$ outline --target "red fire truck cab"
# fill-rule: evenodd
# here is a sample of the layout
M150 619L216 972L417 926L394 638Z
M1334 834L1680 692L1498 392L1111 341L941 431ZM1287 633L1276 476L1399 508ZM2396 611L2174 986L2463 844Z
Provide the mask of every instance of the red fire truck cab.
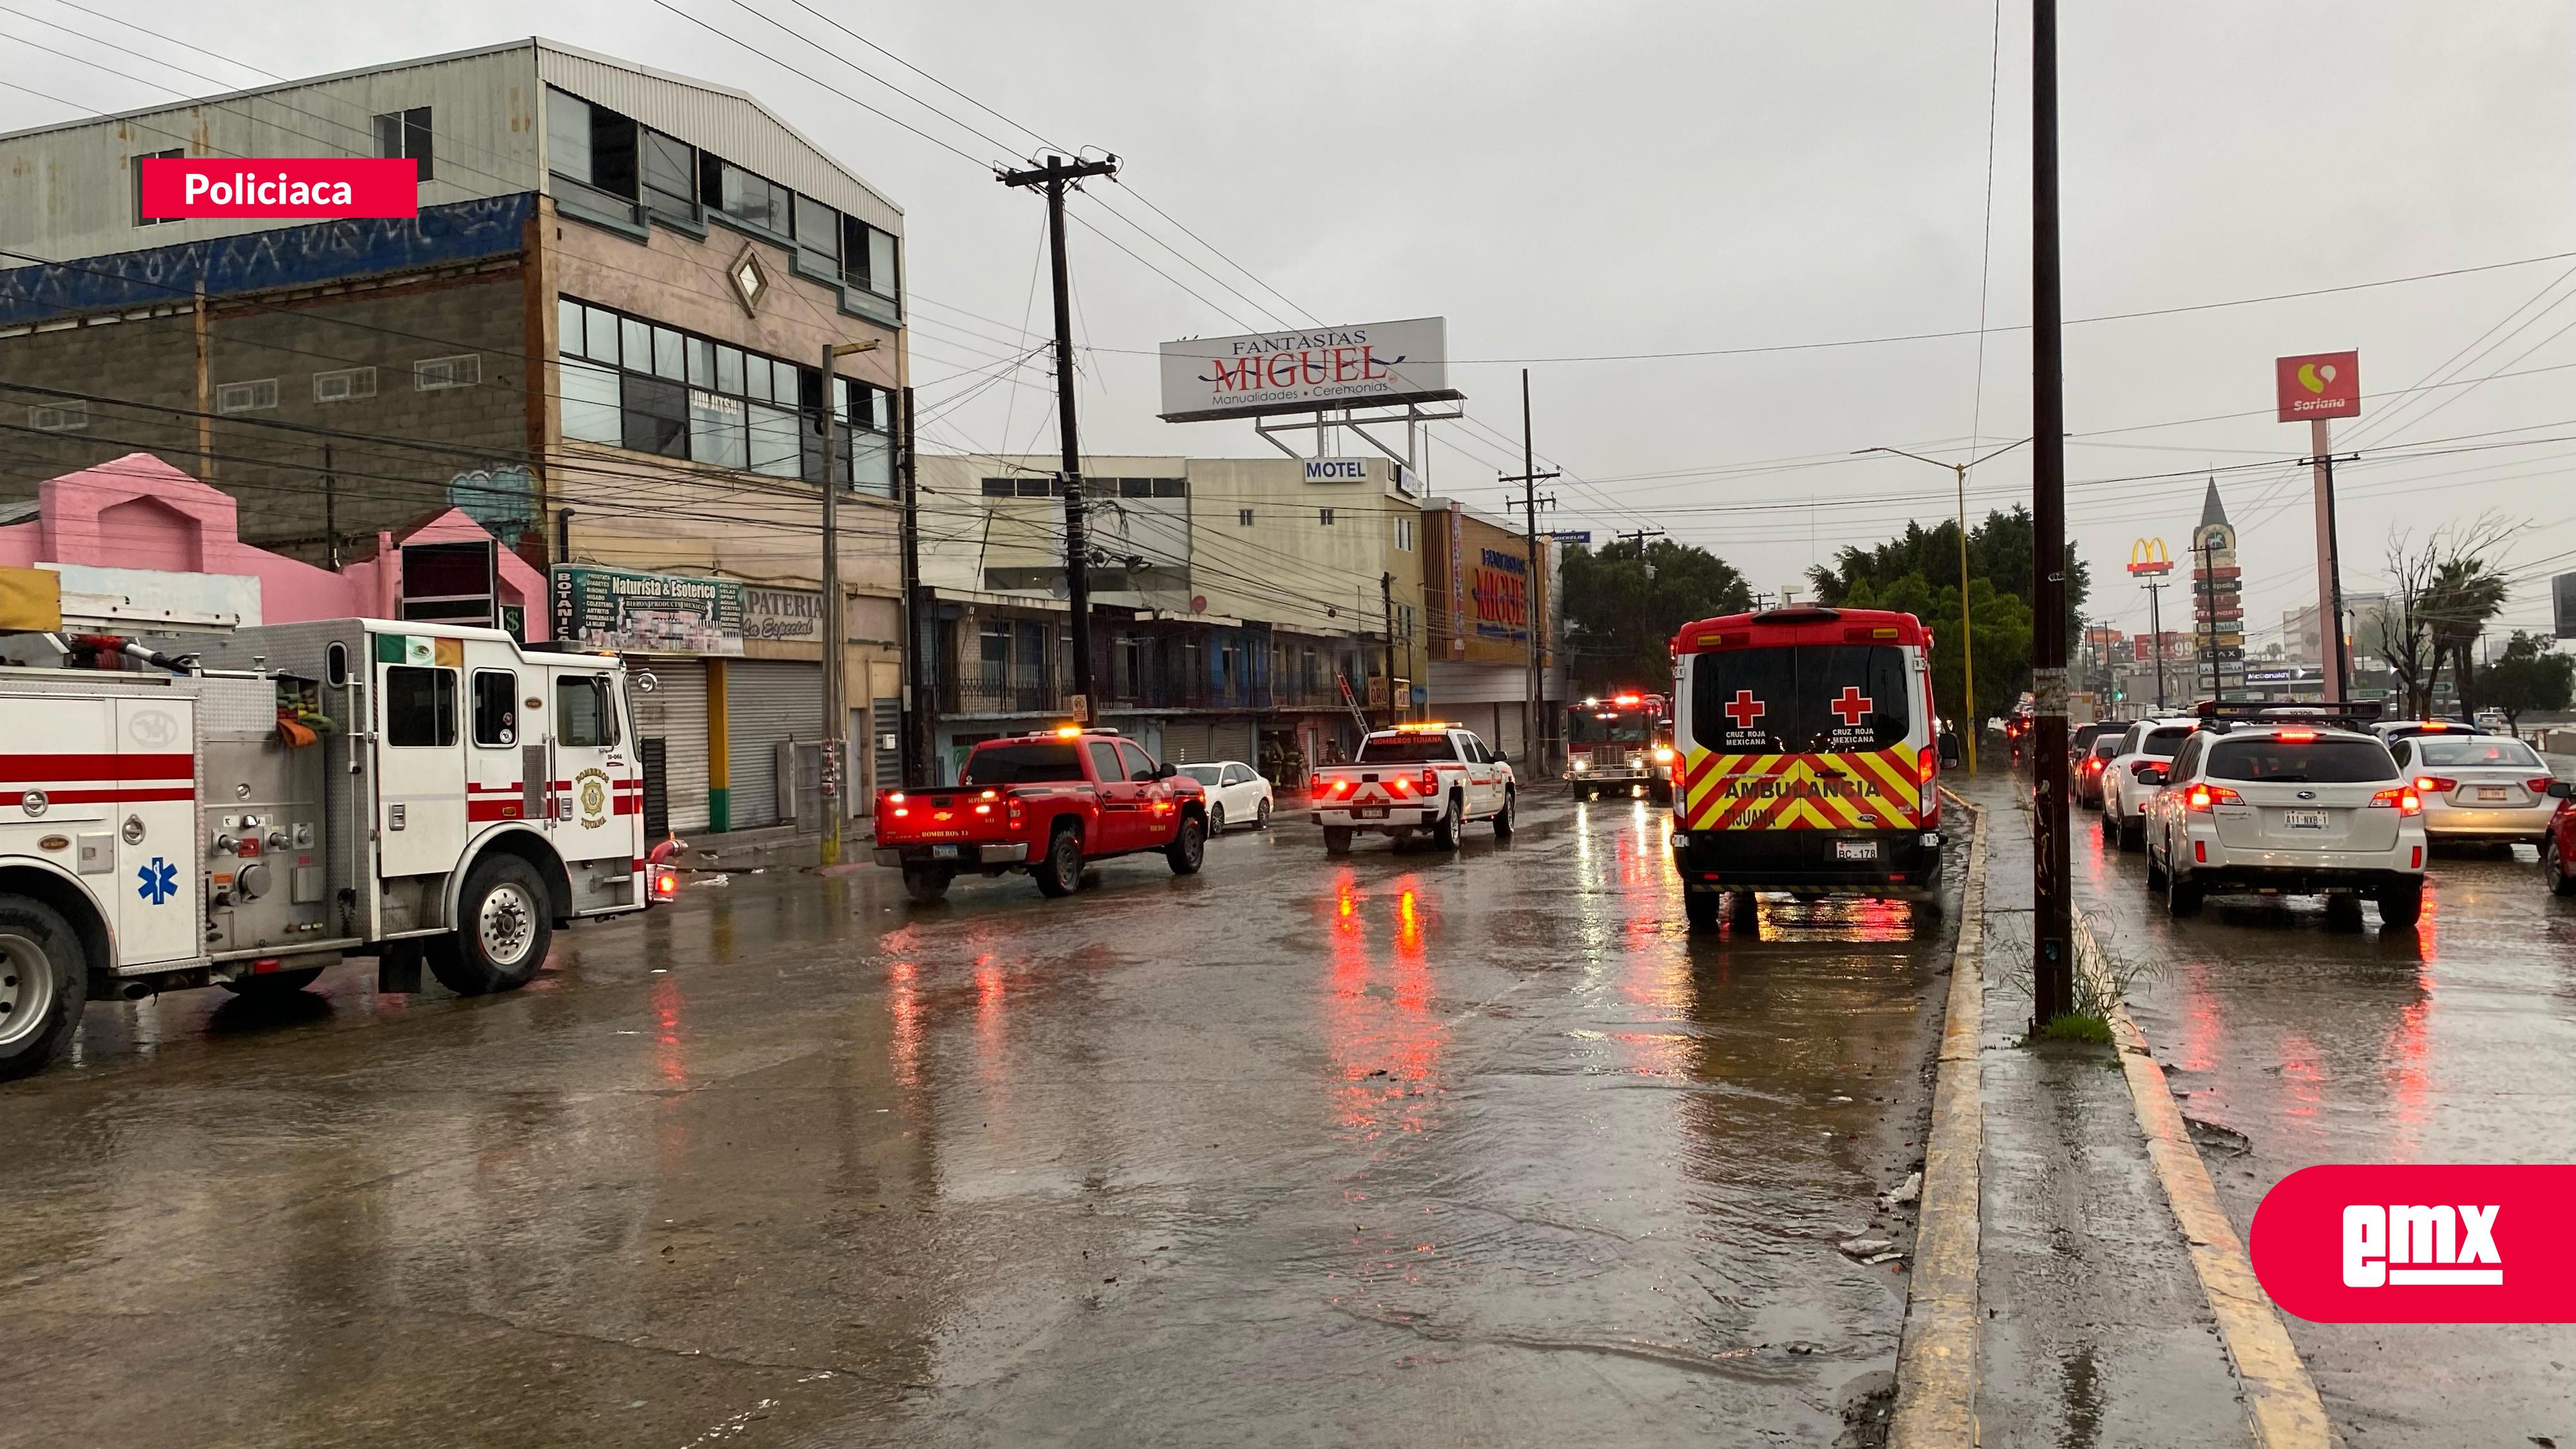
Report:
M1571 791L1582 798L1596 799L1606 792L1619 795L1648 794L1660 803L1670 802L1674 759L1672 713L1667 695L1624 691L1607 696L1589 697L1567 709L1566 763L1562 776Z

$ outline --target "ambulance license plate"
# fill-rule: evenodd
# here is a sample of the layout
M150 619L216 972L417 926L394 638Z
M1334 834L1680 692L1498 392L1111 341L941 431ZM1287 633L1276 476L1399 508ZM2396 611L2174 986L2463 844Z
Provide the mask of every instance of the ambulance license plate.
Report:
M931 852L934 859L952 860L960 858L960 846L953 844L938 844L933 846Z
M1388 818L1389 812L1388 807L1366 807L1357 809L1354 813L1356 818L1366 820L1382 820Z
M1839 861L1852 861L1875 862L1879 857L1878 843L1873 840L1844 840L1835 841L1834 858Z
M2327 826L2328 811L2320 809L2289 809L2282 812L2283 826L2288 829L2301 829L2322 830Z

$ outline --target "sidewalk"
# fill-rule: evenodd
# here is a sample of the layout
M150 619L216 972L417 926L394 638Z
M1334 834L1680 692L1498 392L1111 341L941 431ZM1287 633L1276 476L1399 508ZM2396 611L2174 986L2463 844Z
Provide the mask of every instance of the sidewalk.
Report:
M685 872L714 873L809 869L820 865L820 834L781 825L720 833L684 831L680 836L688 847L669 862ZM845 851L868 849L870 822L858 819L844 829Z
M2011 779L1999 773L1979 778L1961 793L1983 807L1988 851L1981 1051L1984 1148L1981 1177L1979 1294L1983 1313L1977 1410L1981 1445L2217 1445L2247 1443L2247 1411L2185 1241L2159 1179L2114 1050L2071 1042L2022 1047L2031 1012L2032 840Z

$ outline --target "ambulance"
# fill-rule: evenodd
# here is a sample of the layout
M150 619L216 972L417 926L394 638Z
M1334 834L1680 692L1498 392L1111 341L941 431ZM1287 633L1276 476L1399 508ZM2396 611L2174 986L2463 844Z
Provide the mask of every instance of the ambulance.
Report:
M1907 901L1927 915L1940 910L1941 835L1929 633L1913 615L1876 610L1795 607L1704 620L1684 626L1674 638L1676 795L1670 845L1693 928L1716 926L1724 897L1735 896L1738 921L1748 920L1755 891L1853 895Z
M554 929L642 908L673 879L648 867L641 811L644 778L627 708L628 674L614 655L525 649L502 630L349 618L248 628L209 639L200 654L166 655L112 636L42 635L59 657L55 666L0 668L0 1080L39 1071L73 1035L85 1002L218 984L245 996L297 991L346 954L376 955L380 991L418 991L423 966L452 991L474 995L524 986L544 963Z

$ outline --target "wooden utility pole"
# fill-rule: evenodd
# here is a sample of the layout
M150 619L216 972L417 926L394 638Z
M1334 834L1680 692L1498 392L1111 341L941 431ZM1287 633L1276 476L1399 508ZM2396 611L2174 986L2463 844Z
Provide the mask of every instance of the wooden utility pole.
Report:
M2055 0L2033 0L2033 341L2034 345L2033 678L2035 709L2031 742L2034 801L2034 1033L2075 1008L2069 802L2066 562L2065 558L2063 350L2060 261L2057 105L2057 24Z
M1541 560L1536 541L1535 515L1542 503L1553 505L1553 496L1543 500L1534 492L1536 482L1560 477L1557 471L1540 472L1535 469L1528 370L1523 368L1521 376L1524 423L1524 473L1500 476L1498 482L1522 482L1528 574L1525 591L1528 653L1523 745L1524 756L1534 769L1544 768L1545 754L1541 741L1543 688L1543 633L1546 619Z
M1076 417L1076 382L1071 349L1070 303L1064 229L1064 195L1067 185L1088 177L1115 175L1118 158L1075 162L1050 154L1040 168L995 173L1005 186L1043 190L1048 208L1055 333L1054 343L1066 533L1065 551L1073 665L1072 711L1078 723L1089 724L1097 719L1093 693L1085 487L1082 476Z

